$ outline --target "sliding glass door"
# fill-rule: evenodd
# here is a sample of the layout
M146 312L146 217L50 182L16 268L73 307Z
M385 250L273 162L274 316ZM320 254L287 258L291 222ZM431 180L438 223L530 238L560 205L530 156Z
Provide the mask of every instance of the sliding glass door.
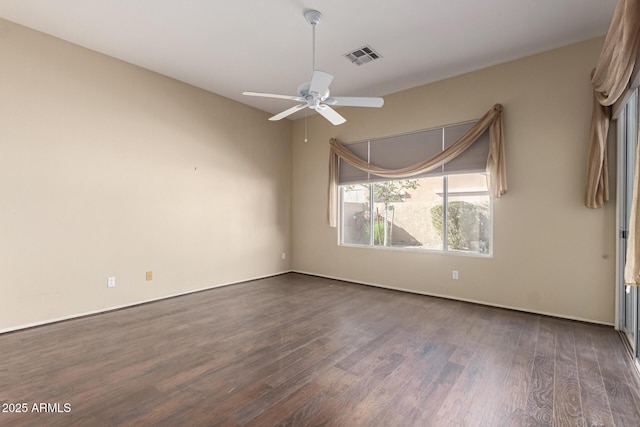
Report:
M624 268L632 200L633 182L638 136L638 90L637 89L617 119L618 158L618 226L619 231L618 248L618 327L624 334L636 358L638 358L640 351L638 331L639 325L639 304L640 293L637 286L626 286L624 282Z

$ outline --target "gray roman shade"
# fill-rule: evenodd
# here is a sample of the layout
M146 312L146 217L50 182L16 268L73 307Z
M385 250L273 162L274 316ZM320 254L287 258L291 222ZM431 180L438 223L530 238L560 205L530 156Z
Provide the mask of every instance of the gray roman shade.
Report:
M339 182L341 185L346 184L352 184L366 182L368 181L368 173L344 162L340 162L339 171ZM351 144L348 147L351 152L360 158L368 162L369 162L369 141L364 141Z
M347 149L367 163L387 169L400 169L415 164L417 160L431 158L437 155L457 141L463 135L472 128L475 123L471 122L405 134L358 142L344 145ZM463 173L485 173L489 151L489 133L487 129L469 148L456 158L438 168L412 177L413 178ZM387 181L387 178L368 173L350 165L346 162L340 160L339 169L339 185L383 181Z
M485 130L481 135L470 147L459 156L444 165L444 174L481 173L485 173L489 154L489 131ZM444 149L448 148L465 134L475 123L466 123L468 124L455 125L444 128Z

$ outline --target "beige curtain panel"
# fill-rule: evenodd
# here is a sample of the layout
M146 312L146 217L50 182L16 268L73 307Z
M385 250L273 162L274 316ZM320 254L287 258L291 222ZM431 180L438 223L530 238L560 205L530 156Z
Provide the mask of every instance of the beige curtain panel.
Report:
M638 204L640 200L639 192L640 184L640 131L638 134L638 144L636 150L636 161L634 171L632 200L629 229L627 244L626 258L624 276L625 283L629 285L640 285L640 239L637 238L640 211ZM640 123L640 109L638 109L639 114L638 123Z
M496 104L468 131L454 143L446 149L435 156L410 166L394 170L386 169L373 165L358 157L335 139L330 139L329 173L327 215L329 225L334 228L337 224L338 208L338 159L366 172L392 179L399 179L408 178L431 171L454 159L470 147L485 131L489 129L490 142L489 155L487 161L488 185L491 198L498 198L507 192L505 153L503 140L502 105Z
M585 205L590 208L600 208L609 199L608 188L608 172L606 152L606 144L609 127L611 106L631 89L629 84L640 45L640 0L619 0L599 59L595 68L592 73L591 80L594 91L594 98L589 140L587 175L585 198Z

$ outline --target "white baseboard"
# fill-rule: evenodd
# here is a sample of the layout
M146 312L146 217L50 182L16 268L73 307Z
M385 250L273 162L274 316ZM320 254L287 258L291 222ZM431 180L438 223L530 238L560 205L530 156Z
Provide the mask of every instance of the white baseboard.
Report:
M153 302L186 295L194 293L213 289L252 281L276 276L292 272L292 270L288 270L262 276L253 277L231 282L227 282L187 291L168 295L160 297L106 308L97 310L79 313L32 323L1 329L0 334L21 330L58 322L89 316L132 307Z
M291 272L331 279L381 288L440 298L465 302L505 309L560 318L608 326L614 326L614 322L606 322L561 314L534 310L524 308L492 303L484 301L457 297L449 295L425 292L374 283L336 277L297 270L292 270Z

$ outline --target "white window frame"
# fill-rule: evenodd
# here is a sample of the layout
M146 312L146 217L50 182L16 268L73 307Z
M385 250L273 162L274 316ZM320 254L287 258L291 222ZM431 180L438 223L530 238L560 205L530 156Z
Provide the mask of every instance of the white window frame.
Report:
M449 193L448 188L448 177L454 174L464 174L464 172L456 171L454 166L454 172L448 174L444 165L440 176L443 180L442 190L443 206L443 230L442 249L436 249L413 247L383 246L374 244L375 232L370 232L369 245L349 243L344 243L344 226L343 222L344 210L344 187L358 184L358 182L339 184L339 190L338 241L339 246L413 252L445 254L450 254L477 257L493 258L494 242L493 236L494 224L493 200L489 196L489 253L483 253L470 251L452 250L448 249L448 224L447 217ZM448 129L463 125L471 125L477 121L467 121L404 134L400 134L382 139L406 136L437 130L442 132L441 150L445 150L445 134ZM369 230L374 230L374 216L373 212L374 200L374 188L375 182L401 181L405 179L392 180L374 180L367 179L369 185ZM367 160L371 162L371 144L375 140L361 141L367 143ZM476 170L467 172L473 174L482 173ZM488 138L486 141L488 150Z

